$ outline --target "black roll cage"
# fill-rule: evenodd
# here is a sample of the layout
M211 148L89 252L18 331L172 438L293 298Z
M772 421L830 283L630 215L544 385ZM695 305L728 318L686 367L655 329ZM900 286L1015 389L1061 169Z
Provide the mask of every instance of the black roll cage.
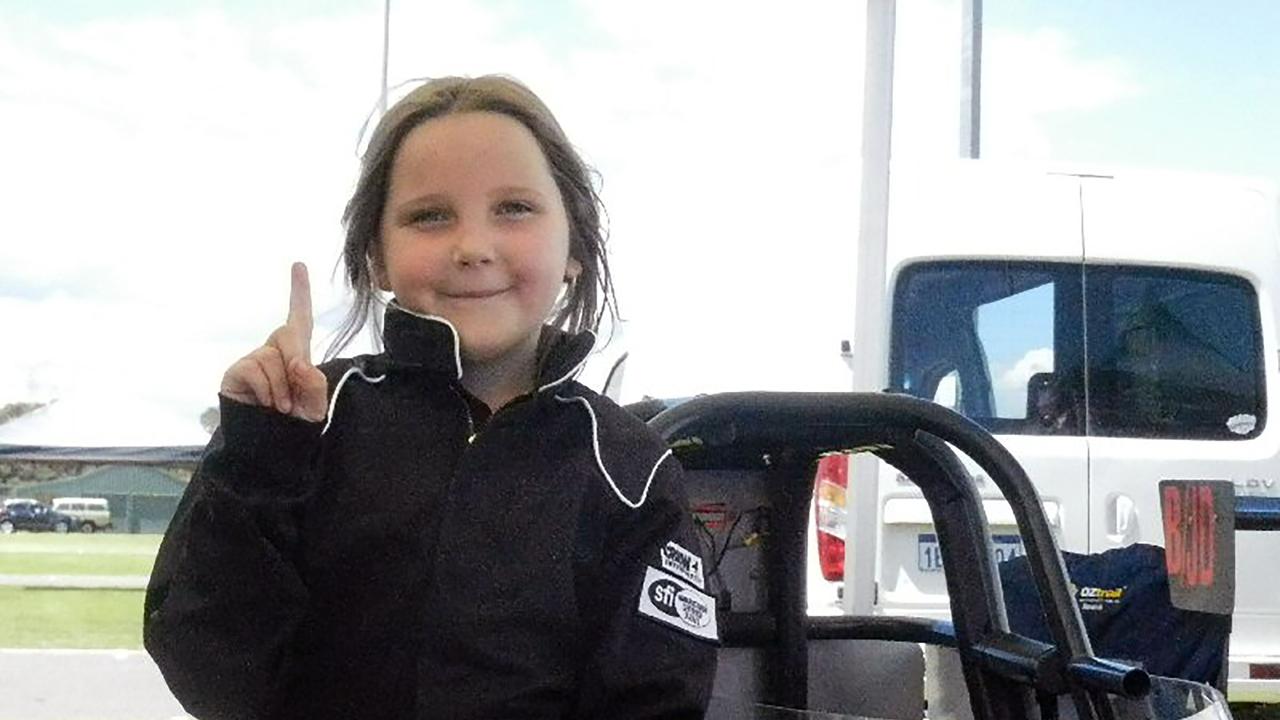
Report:
M1065 566L1043 512L1038 494L1016 459L985 430L959 414L918 398L888 393L798 393L742 392L702 396L661 412L649 421L688 470L751 470L763 472L774 513L771 542L765 550L768 579L767 611L723 614L719 620L724 645L766 649L762 705L808 709L807 644L810 639L888 640L937 644L958 649L976 720L1024 720L1061 696L1070 696L1080 720L1111 720L1116 716L1108 696L1143 697L1152 684L1145 670L1095 657L1068 583ZM951 623L927 619L853 616L808 618L805 599L805 540L814 464L822 453L857 449L872 452L919 486L932 513L942 553L952 614ZM993 557L993 545L978 491L949 445L972 458L1002 492L1012 508L1026 550L1053 644L1041 643L1010 632Z

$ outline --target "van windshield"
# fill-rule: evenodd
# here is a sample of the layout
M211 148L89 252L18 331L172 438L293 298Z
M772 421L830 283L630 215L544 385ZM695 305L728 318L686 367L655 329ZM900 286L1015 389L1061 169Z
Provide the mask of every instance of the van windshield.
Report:
M1245 279L1225 274L1163 268L996 261L918 263L903 271L896 286L891 341L890 388L948 405L998 434L1090 435L1182 439L1240 439L1257 435L1265 419L1260 323L1255 291Z

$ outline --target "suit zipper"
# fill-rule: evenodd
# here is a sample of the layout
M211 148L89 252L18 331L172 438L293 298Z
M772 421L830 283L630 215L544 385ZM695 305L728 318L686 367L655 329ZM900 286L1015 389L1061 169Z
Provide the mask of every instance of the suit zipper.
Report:
M455 386L450 386L461 405L467 422L467 442L469 445L473 443L478 434L475 429L474 419L467 400Z
M467 439L468 444L473 444L481 431L477 431L474 424L474 419L468 402L462 391L455 386L450 387L462 405L468 426ZM486 425L492 424L497 417L511 407L518 404L532 399L536 396L536 392L530 392L513 399L490 415Z

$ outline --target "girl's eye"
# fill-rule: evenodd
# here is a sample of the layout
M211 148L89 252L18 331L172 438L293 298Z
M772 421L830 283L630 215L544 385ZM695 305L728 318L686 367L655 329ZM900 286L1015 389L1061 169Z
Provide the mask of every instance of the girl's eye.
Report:
M448 221L450 218L450 214L447 210L440 208L428 208L413 212L409 218L410 223L416 225L438 225Z
M532 204L522 201L504 201L499 203L496 209L496 213L501 216L509 218L518 218L526 216L534 212L534 208Z

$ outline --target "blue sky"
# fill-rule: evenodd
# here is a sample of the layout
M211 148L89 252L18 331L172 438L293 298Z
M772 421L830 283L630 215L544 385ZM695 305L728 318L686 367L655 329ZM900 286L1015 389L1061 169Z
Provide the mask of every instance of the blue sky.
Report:
M1280 22L1280 3L1245 0L1206 3L1181 0L1154 3L1083 0L1072 2L1008 0L985 4L987 23L1022 32L1051 27L1068 35L1084 57L1113 57L1123 62L1142 91L1108 106L1104 112L1066 113L1046 119L1045 130L1054 141L1056 156L1087 162L1102 162L1254 175L1280 179L1280 145L1273 133L1280 124L1280 104L1275 100L1280 84L1280 53L1276 40Z
M0 356L0 402L57 401L45 420L0 428L0 443L202 443L196 417L214 401L221 370L260 342L283 318L289 261L301 258L312 267L318 309L335 318L346 299L339 284L325 283L340 248L339 216L354 177L359 128L378 98L383 2L116 2L104 4L20 0L8 3L0 32L0 124L7 142L0 187L7 209L0 224L0 316L21 346ZM392 11L391 83L426 75L510 72L537 89L601 176L625 326L585 376L598 383L617 353L631 351L627 393L677 396L734 389L841 390L850 386L838 343L852 334L857 222L862 9L843 0L750 4L720 0L646 2L459 0L449 3L396 1ZM987 1L983 155L1000 160L1128 165L1258 175L1280 180L1275 83L1280 76L1279 5L1266 3ZM958 0L900 0L894 156L919 161L953 157L957 146Z

